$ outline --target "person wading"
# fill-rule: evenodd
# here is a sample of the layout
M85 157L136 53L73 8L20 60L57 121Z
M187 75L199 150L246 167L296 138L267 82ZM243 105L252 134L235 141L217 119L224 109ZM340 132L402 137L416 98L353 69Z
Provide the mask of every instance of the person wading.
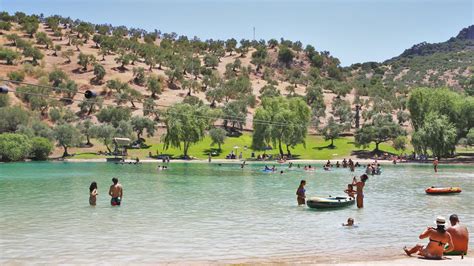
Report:
M364 198L363 189L365 185L365 183L368 179L368 178L367 174L363 174L360 178L360 182L359 180L358 182L355 176L353 179L352 185L356 186L356 197L357 207L359 208L363 208L363 200Z
M111 185L109 190L109 194L111 197L111 205L114 206L119 206L121 205L121 201L123 196L123 192L122 185L118 183L118 179L114 177L112 180L113 184Z

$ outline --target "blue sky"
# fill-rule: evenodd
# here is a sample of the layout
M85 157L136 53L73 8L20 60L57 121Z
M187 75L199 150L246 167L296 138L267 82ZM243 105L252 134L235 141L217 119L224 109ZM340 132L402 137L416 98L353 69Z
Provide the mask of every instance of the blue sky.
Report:
M174 0L135 0L0 0L0 10L5 10L11 13L17 11L48 15L57 14L95 23L108 23L143 28L147 30L159 29L163 32L174 32L192 37L197 36L203 39L252 38L254 26L257 39L283 38L295 41L299 40L305 44L312 44L318 50L327 50L340 59L343 65L368 61L383 61L399 54L405 49L423 41L432 42L444 41L455 35L464 27L474 24L474 0L323 0L319 1L301 0L239 0Z

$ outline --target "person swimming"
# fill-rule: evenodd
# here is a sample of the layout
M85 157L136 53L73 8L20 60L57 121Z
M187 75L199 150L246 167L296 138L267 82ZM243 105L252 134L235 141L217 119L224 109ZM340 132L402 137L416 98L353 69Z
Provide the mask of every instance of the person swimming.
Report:
M97 196L98 194L97 189L97 184L94 180L90 185L90 189L89 187L90 193L89 202L91 206L95 206L96 204Z
M354 219L352 218L348 218L347 222L345 225L343 222L342 226L354 226Z

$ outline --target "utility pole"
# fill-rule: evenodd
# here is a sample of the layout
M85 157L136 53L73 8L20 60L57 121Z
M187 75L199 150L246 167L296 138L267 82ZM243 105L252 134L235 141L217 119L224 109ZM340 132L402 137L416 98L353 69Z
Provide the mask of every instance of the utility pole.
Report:
M255 42L255 27L253 27L253 39Z

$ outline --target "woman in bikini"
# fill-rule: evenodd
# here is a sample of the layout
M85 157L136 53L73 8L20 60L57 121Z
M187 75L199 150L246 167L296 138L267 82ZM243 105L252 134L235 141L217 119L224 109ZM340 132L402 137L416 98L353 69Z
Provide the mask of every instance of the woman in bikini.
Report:
M89 202L91 206L95 206L96 204L97 194L98 196L97 188L97 184L94 180L94 182L92 182L89 189L90 191L90 195Z
M305 205L305 190L304 186L306 185L306 181L305 180L301 180L300 184L296 192L298 205Z
M429 244L425 247L419 244L410 249L404 248L404 250L409 257L416 252L420 255L427 259L442 259L443 252L449 252L453 250L453 246L451 235L446 231L445 226L445 217L437 217L436 222L437 228L429 227L419 236L420 239L429 238ZM445 250L445 245L449 243L449 247Z

